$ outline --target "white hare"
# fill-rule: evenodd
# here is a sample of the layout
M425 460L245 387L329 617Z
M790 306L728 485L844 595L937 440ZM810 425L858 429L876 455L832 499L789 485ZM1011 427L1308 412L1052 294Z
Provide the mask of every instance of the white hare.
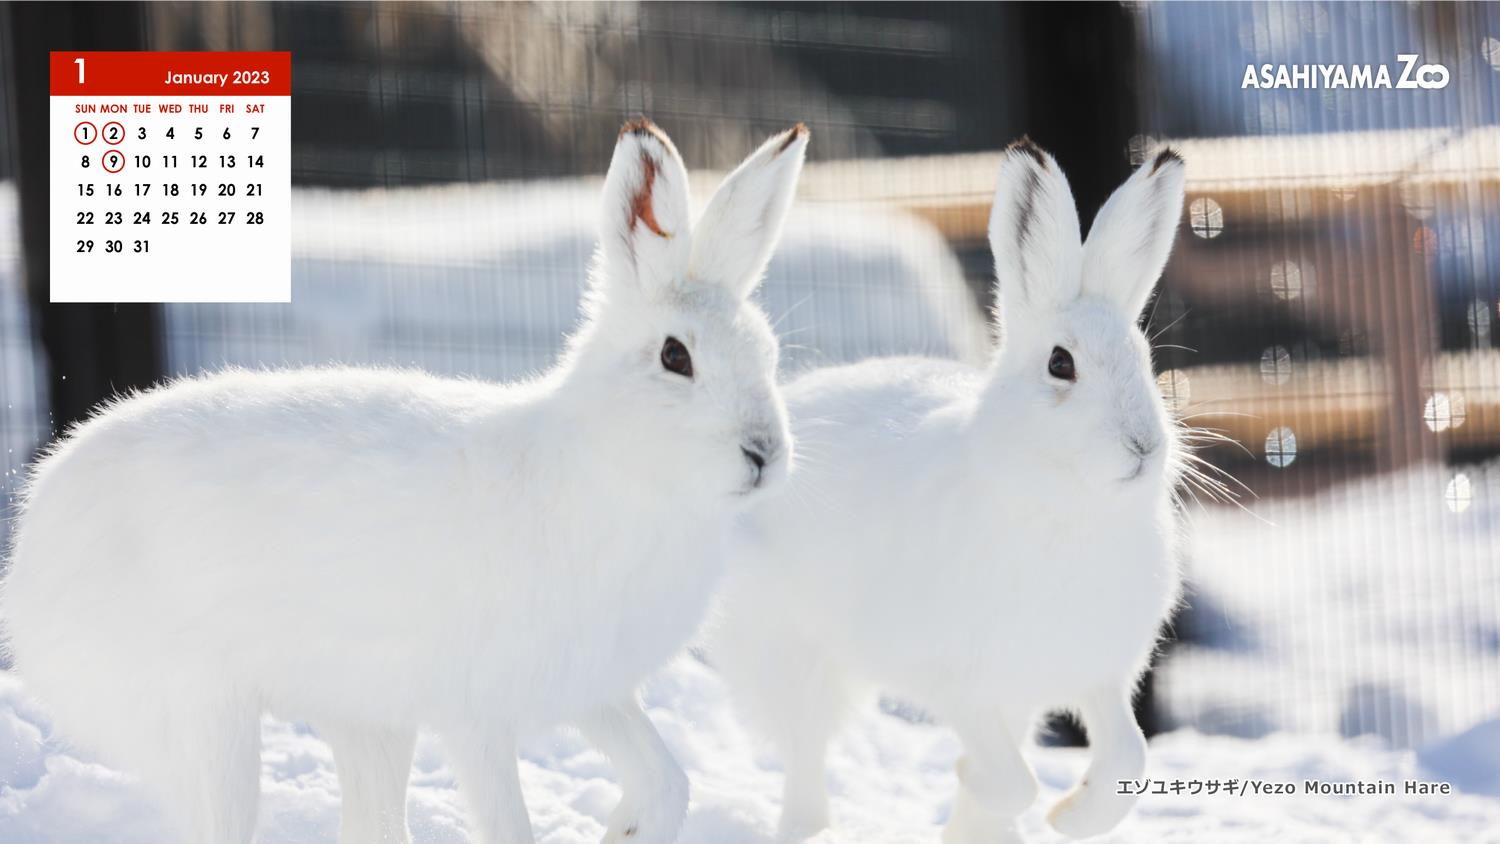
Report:
M113 403L70 432L36 467L16 533L2 614L16 668L67 737L141 776L172 810L191 844L242 844L252 840L258 797L259 720L264 710L309 722L333 749L343 794L341 842L406 841L405 789L417 728L430 725L442 736L471 813L470 838L485 844L517 844L534 840L516 773L516 735L557 722L572 721L614 762L624 792L604 841L672 842L686 813L688 783L634 697L636 683L680 648L698 626L721 570L713 555L734 513L788 473L793 449L775 379L778 344L761 310L747 299L759 282L795 190L809 136L801 125L771 139L731 174L692 226L686 169L668 138L644 119L623 127L603 190L600 245L581 324L557 367L531 381L504 385L382 370L233 371L181 381Z
M1107 831L1127 813L1131 801L1115 795L1116 780L1141 774L1146 744L1132 716L1131 695L1180 588L1173 553L1173 490L1179 446L1153 377L1148 344L1136 324L1171 250L1183 199L1185 167L1167 150L1139 169L1106 203L1084 244L1069 184L1051 157L1024 139L1004 155L989 230L999 287L1002 346L987 369L925 358L878 359L809 373L784 388L802 462L786 493L758 504L747 516L740 553L730 564L713 653L746 717L770 736L784 758L786 777L781 836L796 841L829 824L823 762L829 738L861 692L877 688L918 704L953 726L966 750L957 770L962 786L944 835L947 842L994 842L1015 835L1015 819L1034 799L1038 786L1020 751L1042 710L1060 706L1081 713L1094 751L1085 779L1049 816L1056 829L1079 836Z

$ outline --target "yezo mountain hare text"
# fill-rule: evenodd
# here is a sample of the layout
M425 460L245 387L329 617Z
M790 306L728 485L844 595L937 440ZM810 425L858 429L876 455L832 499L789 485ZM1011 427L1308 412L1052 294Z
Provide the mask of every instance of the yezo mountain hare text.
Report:
M877 688L926 708L955 729L966 749L957 769L961 783L944 840L990 844L1014 834L1015 818L1034 800L1038 786L1020 751L1041 712L1055 706L1080 713L1094 749L1086 778L1049 815L1053 826L1074 836L1105 832L1129 810L1115 783L1142 773L1146 743L1132 716L1131 695L1180 588L1173 552L1174 490L1180 447L1154 380L1148 343L1136 324L1170 253L1183 199L1185 166L1170 150L1147 162L1106 202L1084 243L1070 187L1051 156L1024 140L1004 154L989 229L998 282L1001 347L986 370L929 358L878 359L809 373L785 387L802 466L784 494L759 503L748 516L740 554L730 564L714 654L748 719L768 734L786 762L782 837L797 840L829 824L823 762L829 738L861 692Z
M672 842L688 805L686 780L635 699L636 683L680 648L699 623L720 571L716 554L732 514L787 474L793 449L775 379L777 344L764 314L748 300L764 271L798 181L808 137L801 125L771 139L731 174L692 226L686 169L669 139L644 119L623 127L603 189L600 245L581 324L556 367L531 381L504 385L379 370L234 371L182 381L113 403L70 432L37 465L17 531L2 613L16 667L68 738L141 777L162 796L191 844L239 844L252 840L258 797L259 722L263 710L310 723L333 749L343 796L341 842L406 841L405 789L417 728L430 725L441 737L469 806L471 839L489 844L533 841L513 754L517 733L570 721L612 759L624 791L605 841Z

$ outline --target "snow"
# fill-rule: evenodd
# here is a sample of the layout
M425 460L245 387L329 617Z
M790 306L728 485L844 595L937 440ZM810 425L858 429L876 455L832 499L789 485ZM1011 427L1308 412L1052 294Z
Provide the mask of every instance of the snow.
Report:
M1287 841L1500 841L1500 800L1475 794L1411 797L1384 797L1144 795L1132 816L1105 840L1119 842ZM29 702L18 679L0 672L0 840L13 844L137 844L167 841L161 814L130 779L57 742L43 712ZM651 716L693 781L693 804L680 840L686 844L761 844L772 839L780 778L773 756L737 724L724 687L710 667L686 655L653 677L643 692ZM817 844L891 844L936 841L956 782L952 770L960 747L945 727L906 721L873 708L859 716L833 744L830 771L836 829L816 838ZM1500 723L1485 728L1488 753L1474 746L1478 738L1459 739L1458 750L1438 748L1428 757L1388 748L1381 740L1278 734L1255 740L1178 731L1153 740L1147 776L1161 780L1262 779L1275 782L1389 780L1436 778L1447 763L1468 770L1500 758ZM603 836L604 820L619 795L608 763L572 732L561 730L531 740L522 751L522 777L537 837L544 844L592 844ZM333 842L338 818L338 784L329 750L306 728L266 719L259 844ZM437 740L424 735L413 768L408 807L415 841L434 844L466 841L463 807ZM1044 826L1043 813L1080 775L1087 761L1083 750L1039 747L1028 752L1043 786L1043 797L1022 820L1026 840L1040 844L1063 840Z
M1500 718L1479 723L1462 733L1436 742L1422 749L1417 755L1423 768L1469 792L1500 797Z
M1158 676L1157 692L1171 724L1250 738L1274 731L1380 736L1396 747L1418 748L1500 714L1500 462L1473 466L1420 466L1335 487L1310 498L1250 502L1251 513L1222 507L1193 515L1188 553L1189 613L1177 626L1186 644L1173 649ZM1456 503L1447 494L1454 476L1466 476L1472 498Z

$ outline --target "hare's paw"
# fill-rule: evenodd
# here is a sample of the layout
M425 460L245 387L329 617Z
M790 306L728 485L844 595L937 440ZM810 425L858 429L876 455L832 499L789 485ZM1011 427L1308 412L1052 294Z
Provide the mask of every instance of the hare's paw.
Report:
M961 786L960 793L988 812L1015 818L1032 805L1038 793L1038 784L1030 768L1017 752L999 760L999 764L980 764L979 760L966 756L958 760L956 770ZM955 802L955 813L963 802Z
M1076 839L1099 835L1111 830L1127 815L1134 802L1134 797L1113 793L1108 786L1113 783L1094 785L1086 780L1071 791L1050 810L1047 817L1050 825L1058 831Z
M942 844L1023 844L1014 817L989 810L980 805L971 794L961 788L956 796L950 818L942 833Z
M1128 696L1115 689L1096 695L1083 702L1081 709L1092 747L1093 759L1081 782L1050 810L1048 822L1059 831L1074 837L1085 837L1102 834L1114 828L1129 812L1136 800L1135 795L1118 793L1117 783L1139 779L1144 773L1146 762L1146 741L1135 722Z
M801 844L817 836L830 826L828 802L825 795L821 794L796 803L789 802L784 807L778 827L776 841L780 844Z
M667 778L648 794L626 793L612 814L602 844L673 844L687 812L689 791L686 776L678 770L675 775Z

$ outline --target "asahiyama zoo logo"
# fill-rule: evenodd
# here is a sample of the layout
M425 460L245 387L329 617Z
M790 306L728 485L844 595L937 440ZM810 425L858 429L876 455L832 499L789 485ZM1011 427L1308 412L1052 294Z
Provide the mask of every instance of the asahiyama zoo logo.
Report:
M1422 89L1433 90L1445 88L1451 79L1449 69L1443 64L1418 64L1419 54L1398 54L1399 73L1393 84L1391 68L1386 65L1341 65L1325 64L1275 65L1271 64L1247 65L1242 80L1242 88L1269 89L1273 88L1290 89Z

